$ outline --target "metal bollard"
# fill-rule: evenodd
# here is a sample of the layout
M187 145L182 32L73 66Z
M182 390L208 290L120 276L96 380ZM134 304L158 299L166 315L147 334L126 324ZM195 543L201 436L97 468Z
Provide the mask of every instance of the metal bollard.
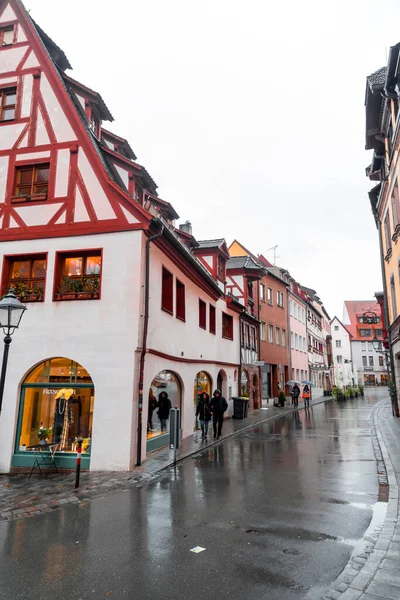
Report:
M76 490L79 486L80 474L81 462L82 444L83 440L84 439L79 437L77 441L78 445L77 452L76 467L76 471L75 488Z

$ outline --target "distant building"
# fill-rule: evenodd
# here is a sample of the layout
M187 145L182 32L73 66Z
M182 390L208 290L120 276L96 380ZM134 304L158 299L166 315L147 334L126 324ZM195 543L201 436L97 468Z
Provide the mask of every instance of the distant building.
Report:
M331 322L332 351L334 375L334 384L342 389L347 386L356 385L358 382L358 377L357 372L353 365L351 343L352 335L337 317L335 316Z
M367 301L345 301L344 306L342 323L351 336L351 351L354 369L358 374L358 383L366 386L387 385L387 369L383 352L383 347L382 343L383 337L381 311L379 304L374 300ZM373 341L374 337L378 338L379 342L379 349L375 351Z

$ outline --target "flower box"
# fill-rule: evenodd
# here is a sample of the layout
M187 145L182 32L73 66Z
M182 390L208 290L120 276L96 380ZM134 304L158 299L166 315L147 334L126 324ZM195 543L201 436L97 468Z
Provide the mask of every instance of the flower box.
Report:
M61 300L72 300L95 299L99 299L99 291L95 292L72 292L54 293L54 300L58 301Z

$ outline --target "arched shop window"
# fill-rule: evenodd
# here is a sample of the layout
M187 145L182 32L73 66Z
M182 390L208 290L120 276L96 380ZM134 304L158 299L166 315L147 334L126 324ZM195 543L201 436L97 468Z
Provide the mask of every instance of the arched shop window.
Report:
M161 423L158 414L160 397L163 392L167 394L173 408L181 408L182 389L179 377L177 374L171 371L164 370L157 374L152 381L148 394L148 403L149 401L148 414L147 441L164 434L161 430Z
M94 404L94 387L92 379L86 369L75 361L65 358L52 358L36 366L28 375L22 385L22 390L16 441L16 452L28 452L43 444L38 437L39 430L43 427L45 434L43 438L49 444L56 444L59 452L67 453L76 451L78 436L83 438L82 452L90 455Z
M198 372L194 381L194 405L195 409L202 393L206 392L211 399L212 391L212 381L211 377L208 373L204 371ZM195 429L199 429L199 424L197 419L195 419Z

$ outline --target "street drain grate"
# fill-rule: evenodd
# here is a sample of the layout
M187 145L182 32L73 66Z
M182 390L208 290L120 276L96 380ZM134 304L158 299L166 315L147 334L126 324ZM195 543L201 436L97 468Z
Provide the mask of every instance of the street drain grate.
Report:
M301 554L300 551L293 549L284 549L283 552L284 554L293 555L299 555Z
M260 530L256 529L250 529L246 530L246 533L249 534L255 535L260 534Z

